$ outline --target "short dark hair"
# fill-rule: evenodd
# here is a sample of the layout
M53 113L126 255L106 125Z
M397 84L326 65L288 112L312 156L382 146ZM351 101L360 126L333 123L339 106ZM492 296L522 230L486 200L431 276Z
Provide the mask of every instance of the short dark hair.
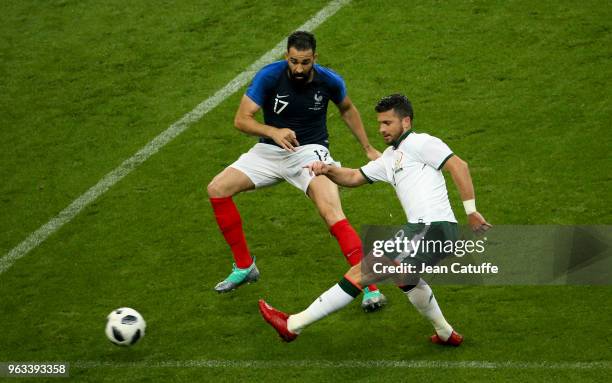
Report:
M288 36L287 47L287 52L292 47L299 51L303 51L312 50L313 54L315 53L316 49L316 40L313 34L305 31L297 31Z
M412 121L414 117L413 110L411 103L407 97L402 94L397 93L384 97L380 99L375 107L375 111L378 113L386 112L392 109L400 118L410 117L411 121Z

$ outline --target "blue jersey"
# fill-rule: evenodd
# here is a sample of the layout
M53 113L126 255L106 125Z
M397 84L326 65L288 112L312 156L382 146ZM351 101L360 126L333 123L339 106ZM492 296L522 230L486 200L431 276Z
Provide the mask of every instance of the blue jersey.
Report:
M329 147L326 121L327 110L329 99L338 105L346 96L346 89L344 81L341 76L329 69L317 64L313 67L314 75L313 80L304 84L297 84L289 79L287 62L283 60L268 65L261 69L255 76L246 93L248 97L263 109L265 124L279 128L288 128L295 131L299 145L318 144ZM260 138L260 142L277 145L272 139L266 138Z

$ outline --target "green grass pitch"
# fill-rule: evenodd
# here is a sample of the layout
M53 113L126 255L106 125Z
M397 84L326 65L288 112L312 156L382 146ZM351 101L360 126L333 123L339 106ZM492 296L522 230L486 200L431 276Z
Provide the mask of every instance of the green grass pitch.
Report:
M255 142L231 127L243 89L223 102L0 276L0 361L71 361L71 379L79 381L339 381L609 381L612 377L611 286L441 286L433 288L448 319L467 337L463 347L451 350L428 344L431 329L396 288L382 287L391 302L382 312L366 315L355 304L307 329L296 342L284 345L258 315L257 299L261 297L288 311L300 310L339 279L348 267L311 203L299 191L285 184L234 198L244 219L246 236L263 276L260 282L219 297L211 288L230 271L231 257L212 216L204 185ZM445 1L353 1L316 29L320 63L341 72L347 83L349 95L360 110L372 143L382 150L372 106L380 96L401 90L412 99L415 109L415 129L438 136L471 165L480 210L494 224L612 224L611 136L612 116L612 7L608 1ZM238 1L53 1L4 1L0 5L0 253L4 255L162 131L211 95L319 10L327 2ZM404 214L388 184L341 190L343 209L353 224L402 224ZM333 367L333 363L354 360L526 363L598 363L595 368L431 368ZM105 315L120 305L137 308L148 321L147 336L134 348L122 349L109 344L104 335ZM367 160L332 106L328 122L333 156L347 166L357 167ZM456 214L462 211L456 190L449 179L449 192ZM232 361L266 361L260 367L231 366ZM217 361L217 367L188 366L190 361ZM169 361L178 362L176 367L151 367Z

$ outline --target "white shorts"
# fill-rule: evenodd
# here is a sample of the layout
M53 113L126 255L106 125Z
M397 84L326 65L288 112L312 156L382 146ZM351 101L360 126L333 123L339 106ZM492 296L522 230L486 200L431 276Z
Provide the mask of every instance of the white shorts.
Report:
M323 161L328 164L341 165L334 161L326 147L316 144L310 144L296 147L296 152L289 152L284 149L274 145L262 143L257 143L248 152L243 154L230 166L246 174L257 188L270 186L284 180L306 193L310 182L315 177L310 175L308 170L302 167L316 161Z

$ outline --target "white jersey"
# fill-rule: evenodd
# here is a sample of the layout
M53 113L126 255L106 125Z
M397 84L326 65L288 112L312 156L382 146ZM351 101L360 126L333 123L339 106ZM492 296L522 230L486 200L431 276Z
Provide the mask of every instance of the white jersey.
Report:
M441 170L445 163L453 154L449 147L441 140L428 134L422 133L416 133L409 130L399 138L399 144L388 147L378 159L370 162L360 169L362 173L369 182L383 181L393 185L407 217L409 223L429 223L439 221L457 222L450 205L444 177Z

